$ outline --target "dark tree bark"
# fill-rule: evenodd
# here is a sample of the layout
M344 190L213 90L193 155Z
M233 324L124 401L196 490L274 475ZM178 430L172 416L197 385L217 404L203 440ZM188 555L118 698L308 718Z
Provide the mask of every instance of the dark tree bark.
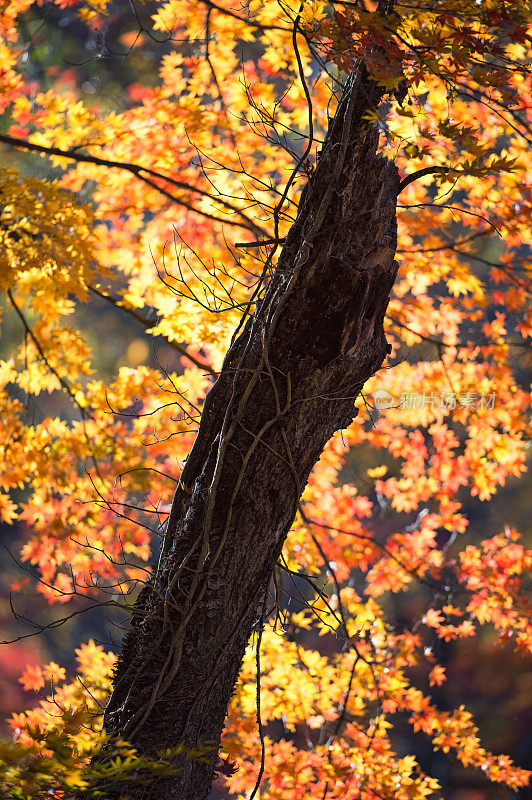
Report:
M354 402L366 380L380 367L388 350L382 324L395 276L397 169L377 153L378 129L362 117L380 103L382 92L362 70L347 83L314 174L303 193L296 220L286 240L277 267L256 310L228 351L220 376L207 397L199 431L182 476L182 484L193 491L176 491L161 560L137 603L132 628L125 640L117 668L114 692L104 717L107 732L131 741L141 754L155 756L161 749L181 743L191 749L211 740L215 746L207 763L179 758L180 774L122 787L121 791L132 798L202 800L209 792L223 723L249 637L260 618L263 599L308 476L332 433L349 425L355 415ZM121 794L118 786L109 797Z

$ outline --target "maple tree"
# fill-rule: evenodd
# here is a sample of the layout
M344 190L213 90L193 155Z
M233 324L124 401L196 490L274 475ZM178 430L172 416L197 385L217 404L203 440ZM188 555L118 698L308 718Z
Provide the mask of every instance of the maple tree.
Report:
M119 657L91 641L77 649L78 675L71 681L58 663L29 666L22 675L23 687L46 693L36 707L12 717L15 738L0 745L0 777L9 797L79 796L204 798L217 774L236 796L316 800L438 797L441 785L394 745L394 726L402 714L439 749L513 790L528 785L528 771L483 746L468 709L441 710L430 693L447 679L431 645L480 635L486 629L521 652L532 651L532 629L526 591L532 556L510 525L491 537L473 537L464 505L467 496L489 501L498 488L525 471L528 395L515 379L516 360L532 330L528 297L530 132L527 126L531 9L518 0L393 3L175 0L139 4L14 0L0 6L0 142L13 163L0 171L0 288L20 341L12 357L0 362L1 520L27 526L21 557L46 600L77 612L99 605L133 617ZM180 357L180 366L122 366L110 382L97 373L98 322L88 332L79 313L95 298L131 318ZM82 74L86 55L41 65L35 52L42 31L60 30L67 11L95 45L89 62L120 61L130 66L123 96L101 96ZM391 625L388 598L424 586L423 612L410 627ZM342 479L345 463L365 447L372 462L357 486ZM60 396L60 404L36 419L27 414L29 399ZM159 48L157 71L137 58L146 46ZM412 675L418 666L427 667L423 686Z

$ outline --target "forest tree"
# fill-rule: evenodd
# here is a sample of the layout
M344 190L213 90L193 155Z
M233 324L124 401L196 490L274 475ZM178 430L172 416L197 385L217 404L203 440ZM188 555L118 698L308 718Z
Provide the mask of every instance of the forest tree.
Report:
M500 487L524 473L529 420L522 365L532 328L529 300L530 130L528 123L530 8L518 0L393 3L262 0L171 0L142 3L15 0L0 7L0 142L7 166L0 171L0 286L14 351L0 363L1 519L24 533L19 564L25 576L11 587L14 616L38 632L98 607L128 632L107 649L91 640L77 648L78 676L54 662L29 666L20 677L24 687L42 693L37 705L10 718L14 737L0 744L0 777L8 798L85 797L202 800L222 778L234 796L267 800L420 799L440 796L441 783L410 754L398 753L396 731L404 722L487 781L518 790L528 784L528 771L485 747L466 707L444 708L430 696L447 680L440 646L468 638L531 653L532 629L526 594L532 558L519 531L506 524L488 536L469 519L472 497L489 504ZM98 315L108 308L153 340L154 355L135 358L134 346L111 379L102 374L98 353L108 335ZM30 585L58 610L53 622L39 624L15 609ZM408 593L417 599L416 617L400 624L393 608ZM365 464L352 481L348 469Z

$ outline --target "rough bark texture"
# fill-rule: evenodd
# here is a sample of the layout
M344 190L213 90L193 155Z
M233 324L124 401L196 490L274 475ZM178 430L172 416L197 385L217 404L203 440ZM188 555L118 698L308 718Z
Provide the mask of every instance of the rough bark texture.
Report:
M162 556L153 578L138 600L132 631L127 635L118 665L114 692L105 715L106 731L132 741L141 754L152 755L179 742L191 748L208 741L218 743L246 645L260 614L261 601L296 511L299 496L323 448L334 432L349 425L355 413L354 401L368 377L380 367L388 349L382 323L396 273L396 199L399 183L396 168L376 153L378 134L375 126L363 120L364 113L378 104L382 91L362 72L348 83L326 139L315 174L304 191L296 221L287 238L277 267L257 310L228 351L220 376L208 396L199 431L181 480L193 493L177 490ZM207 762L182 759L180 775L122 788L122 793L133 798L199 800L208 796L217 750Z

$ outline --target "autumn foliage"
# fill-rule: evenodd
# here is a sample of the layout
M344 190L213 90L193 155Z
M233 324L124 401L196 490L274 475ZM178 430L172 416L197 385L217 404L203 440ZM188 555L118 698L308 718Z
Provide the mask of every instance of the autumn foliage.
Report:
M488 504L500 487L525 472L529 401L521 369L532 327L529 298L530 208L529 58L531 45L529 5L518 0L396 4L265 0L169 0L129 6L101 0L14 1L0 4L0 141L6 166L0 170L0 276L4 321L18 342L0 364L0 520L24 533L20 559L44 600L65 615L99 603L126 615L155 557L178 478L195 436L204 401L242 314L253 310L254 288L266 262L270 271L294 217L299 195L314 168L342 78L362 62L389 93L371 116L381 133L381 151L399 167L403 182L398 200L399 272L385 322L391 353L384 367L365 385L353 424L330 441L311 476L276 571L271 612L259 643L251 642L227 716L219 772L236 797L250 797L263 759L261 800L320 800L441 797L441 785L394 745L395 720L402 719L463 765L515 790L527 785L530 776L507 756L485 750L468 708L441 709L430 694L448 678L437 657L438 643L489 637L493 647L510 643L521 655L532 651L532 626L526 594L532 559L519 532L505 525L488 537L467 518L471 497ZM102 745L101 712L111 689L114 654L91 640L76 649L77 675L54 663L28 667L20 676L24 688L41 693L37 706L11 717L14 739L0 744L0 774L8 797L42 798L50 788L65 797L76 788L105 798L105 774L87 770L88 757ZM106 335L88 309L108 307L132 320L175 360L118 367L110 381L99 370L99 341ZM38 39L68 16L95 48L39 62ZM83 59L118 62L122 92L88 92ZM394 598L420 590L424 609L403 627L392 622ZM119 742L116 771L156 770ZM348 474L359 453L363 467L353 482ZM142 56L150 47L158 54L147 71ZM260 722L257 718L257 663L260 669Z

